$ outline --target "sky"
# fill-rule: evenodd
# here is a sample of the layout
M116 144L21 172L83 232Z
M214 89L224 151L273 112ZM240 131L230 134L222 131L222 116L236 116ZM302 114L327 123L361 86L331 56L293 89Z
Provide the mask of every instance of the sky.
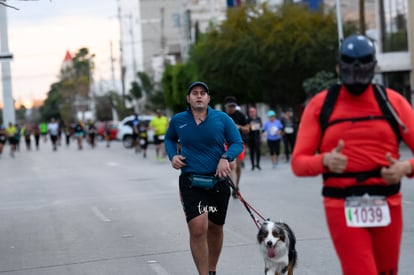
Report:
M84 47L88 48L90 53L95 54L94 60L96 69L94 75L94 79L110 82L112 78L111 69L111 44L116 67L119 59L119 22L117 18L117 0L44 0L26 1L8 0L7 4L18 8L19 10L7 8L8 37L9 51L15 56L11 62L12 88L13 97L16 101L23 102L29 109L33 100L45 99L52 83L57 82L60 70L66 51L75 54L79 49ZM4 97L0 96L1 104ZM3 88L0 84L1 95Z

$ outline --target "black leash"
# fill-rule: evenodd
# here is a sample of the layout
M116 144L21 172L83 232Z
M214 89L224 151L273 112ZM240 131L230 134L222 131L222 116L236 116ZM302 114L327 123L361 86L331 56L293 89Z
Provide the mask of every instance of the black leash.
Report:
M267 220L254 208L244 199L239 191L234 184L230 177L226 177L228 183L232 190L233 189L236 193L238 198L243 204L253 220L257 228L260 228L261 224L261 222L257 219L253 213L253 212L263 221Z

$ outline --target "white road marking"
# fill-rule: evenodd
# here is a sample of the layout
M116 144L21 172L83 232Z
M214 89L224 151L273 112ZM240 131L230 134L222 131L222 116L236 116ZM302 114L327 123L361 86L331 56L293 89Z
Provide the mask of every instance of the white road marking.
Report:
M94 213L97 218L104 222L111 222L111 220L104 215L97 207L93 206L91 209L93 213Z
M106 165L109 166L113 166L113 167L121 165L117 162L107 162Z
M156 262L158 261L151 260L149 261L147 261L147 262L151 268L152 269L156 272L157 275L172 275L164 269L161 265Z

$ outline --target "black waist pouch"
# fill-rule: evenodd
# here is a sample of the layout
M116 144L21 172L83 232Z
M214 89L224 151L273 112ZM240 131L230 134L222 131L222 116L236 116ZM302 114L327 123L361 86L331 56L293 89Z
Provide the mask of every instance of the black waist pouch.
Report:
M191 187L195 187L204 189L208 190L213 188L216 184L217 182L217 178L214 176L203 175L191 174L189 177L191 183Z

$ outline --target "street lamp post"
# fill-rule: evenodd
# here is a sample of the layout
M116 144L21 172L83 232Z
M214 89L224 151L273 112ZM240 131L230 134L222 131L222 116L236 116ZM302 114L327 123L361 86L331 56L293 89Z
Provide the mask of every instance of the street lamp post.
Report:
M340 0L336 0L336 15L337 19L338 37L338 44L340 45L343 38L343 31L342 20L341 11Z
M9 51L8 44L7 19L6 6L0 4L0 57L2 72L3 96L3 124L6 125L10 122L15 123L15 115L14 102L12 94L11 77L10 60L12 59L12 55Z

